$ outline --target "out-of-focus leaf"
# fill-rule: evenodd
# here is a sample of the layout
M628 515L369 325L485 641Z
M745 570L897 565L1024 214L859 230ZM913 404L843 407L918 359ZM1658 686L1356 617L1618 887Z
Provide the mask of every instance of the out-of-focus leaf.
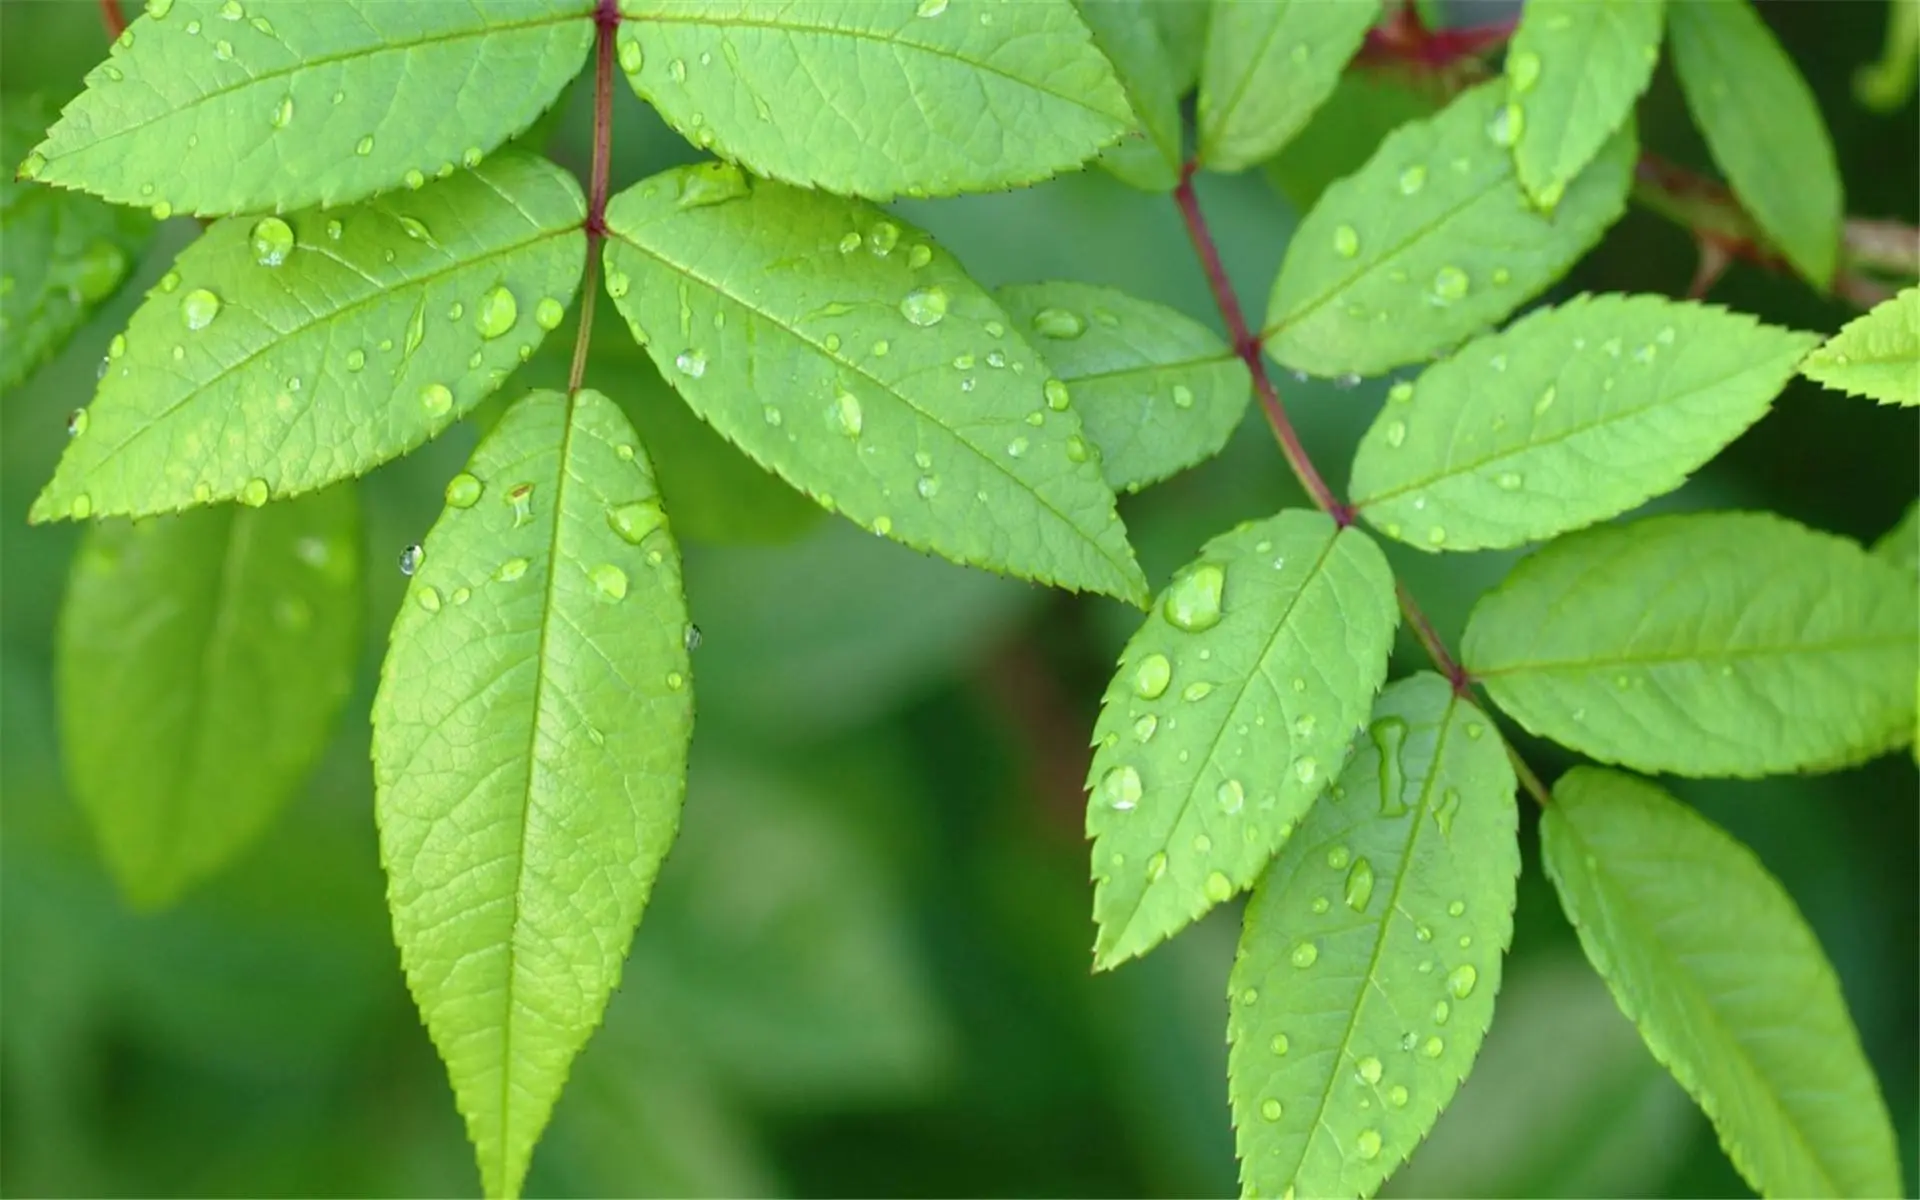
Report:
M1097 161L1114 176L1135 187L1152 192L1169 192L1178 184L1182 153L1182 126L1172 67L1149 0L1075 0L1079 13L1093 34L1095 44L1110 61L1135 115L1136 124L1123 141L1105 151Z

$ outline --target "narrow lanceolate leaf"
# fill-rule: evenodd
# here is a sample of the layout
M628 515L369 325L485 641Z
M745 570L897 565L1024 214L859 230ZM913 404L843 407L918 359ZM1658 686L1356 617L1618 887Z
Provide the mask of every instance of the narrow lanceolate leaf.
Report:
M489 1196L514 1195L572 1061L600 1019L661 862L678 828L692 713L679 561L645 454L618 408L598 392L582 391L571 400L556 392L532 392L510 409L447 488L448 507L433 529L396 622L373 713L377 812L395 930L410 988L449 1072Z
M1264 337L1269 352L1284 366L1321 375L1375 374L1449 349L1538 294L1568 269L1624 210L1636 149L1631 123L1609 140L1592 163L1570 184L1550 216L1531 207L1514 172L1505 84L1491 82L1464 93L1431 119L1407 124L1388 137L1360 171L1328 188L1295 233L1270 298Z
M1717 165L1725 172L1736 197L1799 272L1823 289L1831 281L1838 255L1844 199L1833 147L1815 98L1788 55L1747 0L1669 0L1668 25L1673 61L1689 108Z
M1652 77L1662 31L1665 0L1527 0L1505 61L1513 150L1519 178L1528 195L1543 208L1552 209L1571 182L1623 124Z
M113 343L95 402L76 417L78 432L29 519L158 513L235 497L254 505L358 475L423 443L490 394L560 320L584 266L584 201L573 179L550 163L522 155L503 155L441 183L347 209L222 221L189 247Z
M78 553L60 625L57 652L63 742L69 780L94 829L108 866L130 901L141 906L162 906L237 856L299 788L324 746L349 687L359 641L358 512L353 491L345 486L260 511L228 505L175 517L91 527Z
M1512 924L1519 864L1515 777L1491 723L1437 675L1424 673L1387 687L1329 796L1316 804L1267 869L1248 904L1230 986L1230 1089L1245 1196L1370 1196L1426 1136L1470 1069L1491 1019Z
M1618 772L1582 766L1561 777L1543 814L1542 841L1546 869L1588 956L1654 1054L1706 1110L1730 1159L1756 1189L1765 1196L1888 1196L1904 1194L1888 1113L1831 966L1789 895L1747 848L1652 784Z
M1281 149L1326 100L1380 12L1380 0L1237 0L1213 4L1199 82L1198 116L1199 160L1211 170L1236 171L1252 166Z
M1030 183L1083 163L1134 125L1127 98L1069 0L1025 0L1017 5L980 0L830 0L798 5L782 0L621 0L620 63L635 90L688 139L765 176L831 191L885 199L897 194L944 195Z
M348 0L322 5L203 0L149 0L147 15L133 22L23 168L26 176L156 212L214 215L344 204L474 164L535 119L578 71L593 40L592 0L481 0L460 4L397 4L381 0Z
M1251 394L1250 372L1218 335L1175 311L1108 288L1068 282L1005 286L995 293L1018 329L1029 331L1055 377L1066 384L1087 437L1097 450L1104 476L1114 488L1130 492L1165 479L1218 453L1238 426Z
M1383 678L1397 617L1391 572L1378 548L1363 533L1316 512L1294 510L1241 526L1210 541L1164 592L1128 646L1103 700L1090 775L1086 830L1093 840L1095 964L1104 970L1144 953L1212 907L1251 885L1341 767L1355 730L1361 726Z
M1476 340L1411 383L1396 383L1379 418L1360 443L1350 484L1355 504L1375 527L1420 549L1465 551L1516 546L1605 520L1673 489L1763 415L1814 339L1714 307L1645 295L1580 297L1556 309L1538 309L1503 332Z
M1909 287L1843 327L1839 333L1811 353L1801 367L1801 373L1828 388L1890 404L1912 407L1920 404L1920 287Z
M1920 613L1913 583L1854 543L1764 513L1666 516L1568 535L1526 560L1472 611L1463 644L1463 660L1495 702L1528 729L1593 757L1642 770L1699 776L1742 776L1825 768L1867 758L1905 740L1914 724L1915 676L1920 669Z
M1151 0L1075 0L1077 9L1093 35L1095 45L1109 60L1137 121L1124 139L1101 154L1099 164L1124 182L1147 191L1166 192L1177 186L1182 156L1182 127L1173 66L1153 14Z
M150 217L86 198L14 181L12 171L43 132L52 115L40 98L8 95L0 105L0 228L0 388L11 388L59 351L95 308L117 290L151 237L153 225Z
M861 202L748 178L726 163L671 170L619 195L608 207L607 289L668 380L703 418L750 455L826 506L881 534L962 563L1143 602L1146 586L1064 384L1048 380L1045 366L996 303L926 236Z

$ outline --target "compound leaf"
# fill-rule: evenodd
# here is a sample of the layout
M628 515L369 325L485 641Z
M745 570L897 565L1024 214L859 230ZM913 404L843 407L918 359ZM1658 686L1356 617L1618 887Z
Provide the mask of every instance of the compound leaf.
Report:
M1135 125L1126 96L1069 0L1023 0L1018 4L991 4L978 0L830 0L800 5L781 0L623 0L619 60L633 89L688 139L761 175L810 187L882 199L898 194L943 195L1028 184L1080 165Z
M1167 588L1130 641L1103 699L1088 785L1097 968L1106 969L1144 953L1212 907L1251 885L1336 773L1384 678L1397 617L1392 575L1380 550L1365 534L1314 511L1291 510L1213 538Z
M78 552L56 642L62 739L71 787L91 820L108 867L129 899L141 907L163 906L240 854L298 789L323 749L352 679L359 644L358 509L351 487L339 487L261 510L225 505L176 516L90 527Z
M1718 308L1642 295L1579 297L1556 309L1537 309L1501 333L1479 339L1409 383L1399 383L1358 449L1350 484L1355 504L1377 529L1421 549L1473 550L1516 546L1604 520L1671 490L1762 416L1814 339Z
M1236 0L1213 4L1201 72L1198 104L1199 160L1211 170L1238 171L1258 163L1281 149L1327 99L1380 12L1380 0Z
M379 0L344 0L328 5L256 4L252 17L238 0L161 0L131 24L23 168L26 177L169 213L213 215L338 205L473 165L540 115L578 72L594 36L591 0L476 0L461 4L397 4Z
M1511 124L1502 120L1506 85L1494 82L1464 92L1432 119L1407 123L1389 136L1359 172L1328 187L1295 233L1270 297L1264 343L1278 363L1317 375L1375 374L1449 349L1542 291L1588 249L1624 209L1634 163L1635 137L1630 123L1610 139L1592 163L1570 184L1551 216L1533 209L1519 185L1509 148Z
M1315 804L1265 872L1248 903L1230 985L1230 1088L1245 1196L1370 1196L1429 1132L1472 1065L1491 1020L1512 925L1519 865L1515 776L1490 722L1439 675L1423 673L1389 686L1374 704L1372 722L1328 796Z
M1841 234L1843 191L1831 141L1812 91L1757 12L1744 0L1672 0L1668 7L1669 37L1674 64L1688 106L1716 163L1725 171L1735 196L1798 271L1819 287L1828 287L1835 269Z
M700 416L762 464L864 527L950 559L1049 583L1144 601L1146 586L1068 396L992 300L946 251L866 203L748 178L727 163L671 170L617 196L608 207L607 289L662 372Z
M1909 287L1846 325L1841 331L1808 355L1800 373L1830 389L1906 407L1920 405L1920 287Z
M645 455L617 406L593 390L572 397L541 390L519 400L479 445L465 471L448 484L448 507L431 532L395 624L373 711L376 807L395 932L410 988L447 1068L489 1195L514 1195L573 1059L600 1019L661 862L678 828L692 715L679 559Z
M1831 966L1792 900L1750 850L1649 782L1612 770L1580 766L1558 780L1541 822L1545 868L1589 958L1651 1050L1708 1114L1729 1157L1755 1189L1767 1196L1886 1196L1903 1194L1891 1123Z
M1513 148L1519 181L1536 203L1551 210L1567 186L1622 126L1653 75L1662 31L1665 0L1527 0L1505 61L1511 121L1518 124Z
M1529 730L1596 758L1642 770L1697 776L1751 776L1830 767L1865 759L1905 740L1914 725L1915 679L1920 670L1920 613L1913 583L1854 543L1768 514L1728 513L1659 517L1567 535L1521 563L1500 587L1482 598L1470 616L1463 644L1463 660L1494 701Z
M146 515L234 497L257 504L366 472L428 440L492 392L560 320L584 265L584 199L571 177L546 161L510 153L431 186L342 210L221 221L187 249L110 347L106 374L76 436L29 516L33 521L115 514Z
M153 234L153 221L147 216L88 198L18 183L9 171L0 174L0 388L11 388L56 354L96 308L117 291ZM0 108L0 162L13 167L47 127L48 108L38 97L7 96Z
M1017 328L1028 329L1055 377L1067 384L1086 436L1098 451L1104 476L1118 490L1131 492L1165 479L1218 453L1240 423L1252 391L1249 371L1220 336L1175 311L1108 288L1069 282L1005 286L995 293Z
M1137 121L1124 140L1106 150L1098 160L1100 165L1127 184L1151 192L1169 192L1178 184L1182 155L1182 130L1178 96L1170 59L1148 0L1075 0L1080 15L1093 35L1095 45L1108 58Z

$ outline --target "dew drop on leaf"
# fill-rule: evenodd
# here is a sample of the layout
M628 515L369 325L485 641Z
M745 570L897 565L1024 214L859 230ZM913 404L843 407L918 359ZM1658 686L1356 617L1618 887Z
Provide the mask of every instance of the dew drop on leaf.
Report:
M532 521L532 506L533 484L524 482L516 484L509 488L504 498L514 511L514 526L518 527Z
M1396 448L1403 444L1406 436L1407 428L1405 422L1396 420L1386 424L1384 432L1385 438L1389 445Z
M282 98L272 114L271 123L274 129L284 129L290 124L295 111L293 98L289 95Z
M1414 165L1405 169L1399 177L1399 186L1402 193L1409 196L1416 194L1423 189L1427 176L1426 167L1419 165Z
M419 544L413 544L404 548L399 558L399 565L402 575L410 577L416 573L425 560L425 551Z
M1394 1085L1389 1089L1387 1096L1389 1103L1396 1107L1404 1107L1409 1099L1409 1093L1407 1088L1401 1085Z
M284 263L294 247L294 235L289 225L279 218L269 216L258 221L252 228L250 234L250 243L255 261L262 266L278 267Z
M1191 632L1201 632L1218 624L1221 618L1225 575L1224 568L1214 564L1204 564L1183 574L1170 587L1163 605L1163 611L1167 620L1178 628Z
M899 307L902 314L913 326L928 327L939 324L947 313L950 301L947 292L940 286L934 285L910 291L902 300Z
M78 437L85 433L89 422L89 417L85 408L76 408L69 415L66 426L68 437Z
M375 145L373 136L369 134L361 138L355 145L355 154L363 157L370 155Z
M1358 254L1360 247L1357 231L1351 226L1342 224L1334 232L1333 244L1336 254L1344 258L1353 258Z
M1216 801L1226 815L1235 815L1242 811L1245 801L1245 792L1243 784L1238 779L1229 779L1218 786L1215 793Z
M1462 964L1450 973L1447 981L1449 990L1456 999L1464 999L1471 995L1477 983L1477 970L1472 964Z
M1261 1103L1261 1115L1267 1122L1276 1122L1282 1118L1284 1110L1282 1104L1278 1099L1268 1098Z
M1270 1042L1270 1050L1277 1056L1285 1056L1290 1051L1290 1041L1287 1035L1283 1033L1274 1035Z
M603 595L615 601L624 599L628 590L628 579L623 569L611 564L599 564L591 569L590 576L595 588Z
M1135 739L1143 744L1151 740L1158 726L1158 718L1153 714L1149 713L1136 720L1133 727L1133 732Z
M1131 811L1138 803L1143 793L1142 779L1135 767L1129 765L1110 769L1101 780L1100 788L1103 801L1110 807L1118 811Z
M1084 319L1072 311L1056 307L1045 307L1034 313L1031 322L1034 331L1044 337L1056 340L1071 340L1081 336L1086 328Z
M444 384L432 383L422 388L419 394L422 406L430 418L446 415L451 409L454 399L451 391Z
M916 491L924 499L931 499L938 494L940 482L937 476L925 475L919 478L916 483Z
M1185 409L1191 408L1194 402L1194 394L1186 385L1176 384L1171 390L1171 399L1176 408Z
M470 508L482 497L484 486L479 479L470 473L463 472L454 476L447 484L445 490L445 499L447 504L456 508Z
M1534 87L1538 80L1541 68L1541 61L1537 53L1530 52L1522 52L1511 57L1505 65L1512 91L1517 94L1524 94Z
M857 397L843 388L837 390L831 410L832 419L843 434L851 438L859 437L864 426L864 417L862 407Z
M219 313L221 306L220 298L208 289L193 289L182 298L180 310L183 322L188 329L194 331L202 330L212 323Z
M1407 723L1399 717L1383 717L1369 725L1369 735L1380 755L1379 780L1382 817L1402 816L1407 810L1403 797L1406 780L1400 756L1408 733Z
M675 358L675 366L682 373L690 377L697 378L703 376L707 367L707 358L704 352L694 349L681 351ZM610 277L609 282L610 288L612 281Z
M536 324L543 330L552 331L564 320L565 310L561 302L551 297L541 299L537 304L534 315Z
M1217 903L1230 899L1233 894L1232 882L1225 873L1216 870L1209 873L1204 885L1207 898Z
M618 61L623 71L629 75L637 74L643 66L643 51L637 39L630 37L620 42L618 49Z
M1007 445L1007 454L1011 457L1018 458L1024 456L1029 447L1029 440L1024 437L1016 437Z
M366 356L363 350L355 349L347 354L345 361L349 372L357 372L365 368Z
M635 545L641 544L651 534L665 525L666 518L660 504L649 501L640 501L617 506L608 511L608 521L611 528L624 540Z
M1356 1062L1356 1073L1359 1079L1368 1084L1377 1084L1383 1076L1383 1065L1377 1057L1369 1055L1361 1058Z
M900 232L897 226L889 222L882 221L876 224L867 234L867 242L872 254L881 257L888 256L898 243Z
M1489 122L1487 129L1488 136L1497 145L1504 148L1511 147L1519 140L1524 128L1524 111L1518 104L1508 103L1499 108Z
M1467 275L1460 268L1450 265L1441 267L1435 274L1432 284L1432 296L1442 304L1450 304L1464 297L1469 289L1469 281Z
M524 558L512 558L503 563L496 574L496 578L503 582L512 582L524 576L529 566L528 560Z
M409 169L403 177L403 183L411 190L417 190L425 185L425 176L419 169Z
M417 600L421 608L431 613L437 613L442 607L441 599L437 590L430 586L426 586L418 594Z
M1309 968L1317 961L1318 955L1317 945L1310 941L1299 943L1291 952L1290 961L1296 968L1303 969Z
M1171 680L1171 663L1164 654L1154 653L1142 660L1135 672L1133 685L1136 694L1145 699L1156 699L1165 692Z
M1156 882L1166 874L1167 858L1164 852L1157 852L1149 858L1146 869L1146 877L1149 883Z
M483 339L491 340L502 336L512 328L517 319L517 303L511 291L503 286L496 286L485 294L480 301L475 317L475 328Z
M1382 1149L1382 1138L1378 1130L1368 1129L1362 1131L1356 1138L1355 1148L1361 1159L1370 1160L1378 1157Z
M1355 861L1346 879L1344 893L1346 903L1356 913L1365 913L1375 886L1374 872L1368 860L1363 857Z

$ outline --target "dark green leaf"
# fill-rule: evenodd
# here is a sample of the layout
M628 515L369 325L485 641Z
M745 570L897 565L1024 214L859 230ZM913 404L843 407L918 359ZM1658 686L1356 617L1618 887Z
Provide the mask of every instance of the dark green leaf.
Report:
M1252 166L1281 149L1325 101L1380 13L1380 0L1218 0L1212 7L1198 99L1199 158L1210 170L1235 171Z

